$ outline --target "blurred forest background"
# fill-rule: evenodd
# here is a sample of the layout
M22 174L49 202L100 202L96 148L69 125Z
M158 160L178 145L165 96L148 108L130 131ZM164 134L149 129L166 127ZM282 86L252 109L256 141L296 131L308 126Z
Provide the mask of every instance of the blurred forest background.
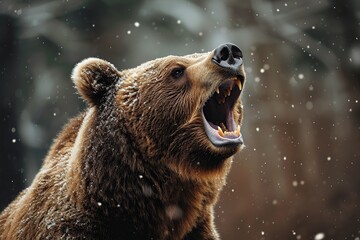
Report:
M94 56L108 60L121 69L136 66L145 61L170 54L181 55L212 50L221 43L233 42L242 48L248 77L243 95L245 114L243 133L246 149L236 156L226 187L216 208L216 220L218 229L223 239L360 239L360 39L360 0L228 0L224 1L210 0L187 1L183 0L61 0L54 1L0 0L0 81L3 85L0 89L0 157L0 211L23 189L30 184L54 138L68 119L86 107L75 93L70 77L74 64L87 57Z

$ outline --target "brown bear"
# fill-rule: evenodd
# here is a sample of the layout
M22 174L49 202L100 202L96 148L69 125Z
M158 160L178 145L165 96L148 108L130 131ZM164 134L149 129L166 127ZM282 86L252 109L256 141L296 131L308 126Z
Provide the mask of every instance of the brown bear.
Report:
M223 186L232 161L232 156L242 148L243 142L240 130L242 115L242 105L239 97L245 80L242 51L234 44L222 44L212 52L182 56L169 56L153 60L132 69L119 71L109 62L94 58L85 59L74 68L72 78L76 88L90 106L67 124L55 140L39 172L29 187L22 192L0 215L0 239L177 239L219 239L214 223L214 205Z

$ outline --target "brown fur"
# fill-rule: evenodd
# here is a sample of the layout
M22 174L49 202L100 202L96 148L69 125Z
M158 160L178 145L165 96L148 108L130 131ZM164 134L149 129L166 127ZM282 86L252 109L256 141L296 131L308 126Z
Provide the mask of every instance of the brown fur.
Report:
M213 209L230 167L232 160L231 156L239 150L240 146L216 147L210 143L203 129L203 124L200 112L202 107L221 80L231 77L231 74L214 64L211 60L212 52L179 57L171 56L151 61L133 69L119 71L108 62L98 59L87 59L77 65L72 76L76 88L90 106L86 111L70 121L55 140L39 172L30 187L24 190L0 215L0 239L219 239L214 226ZM185 75L175 80L170 74L172 70L180 65L186 67ZM235 119L240 122L242 115L241 103L238 101Z

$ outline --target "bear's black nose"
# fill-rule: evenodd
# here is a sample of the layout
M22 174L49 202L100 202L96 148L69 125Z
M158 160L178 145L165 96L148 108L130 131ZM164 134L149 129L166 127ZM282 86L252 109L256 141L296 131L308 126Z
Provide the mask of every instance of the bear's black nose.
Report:
M228 69L232 71L239 72L239 68L243 63L243 56L242 52L239 47L233 44L229 43L225 44L222 44L215 49L214 51L214 55L212 59L215 63L221 67Z

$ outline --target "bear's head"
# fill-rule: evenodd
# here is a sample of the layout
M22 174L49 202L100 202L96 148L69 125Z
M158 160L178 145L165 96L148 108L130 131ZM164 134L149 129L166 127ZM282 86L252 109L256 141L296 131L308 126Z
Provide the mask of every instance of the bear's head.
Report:
M80 94L92 108L96 110L94 114L102 115L101 124L109 125L107 133L101 135L106 138L107 134L112 136L118 134L127 136L143 161L166 166L187 178L211 175L226 171L230 163L229 158L242 147L243 141L240 131L242 116L242 107L240 96L245 80L245 73L243 65L241 49L232 44L222 44L212 52L182 56L168 56L147 62L135 68L119 71L110 63L100 59L93 58L85 59L76 66L71 76ZM113 143L120 148L123 142Z

